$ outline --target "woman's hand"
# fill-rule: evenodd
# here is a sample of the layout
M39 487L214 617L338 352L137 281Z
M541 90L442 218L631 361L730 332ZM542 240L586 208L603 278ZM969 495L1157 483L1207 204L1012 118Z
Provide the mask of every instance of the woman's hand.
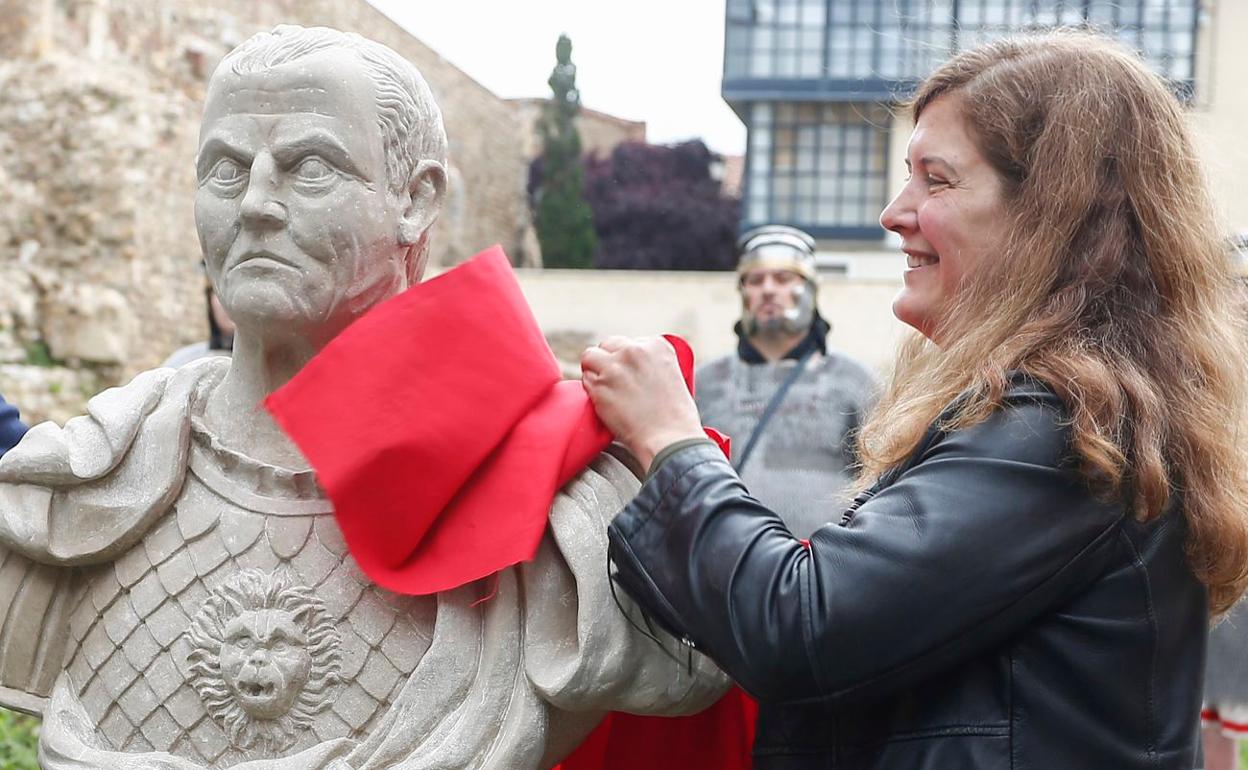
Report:
M587 349L581 356L582 379L599 417L610 431L638 458L644 468L648 469L656 454L676 441L704 436L696 405L686 387L672 346L660 337L637 338L613 337Z

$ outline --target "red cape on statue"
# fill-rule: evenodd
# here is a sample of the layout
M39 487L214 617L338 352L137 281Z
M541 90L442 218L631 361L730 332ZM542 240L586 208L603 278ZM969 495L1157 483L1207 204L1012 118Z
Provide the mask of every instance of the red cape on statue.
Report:
M268 397L265 406L308 459L331 501L349 550L367 576L396 593L427 594L455 588L534 557L556 493L613 440L597 417L580 381L565 381L501 248L494 248L377 306L333 340L288 383ZM700 716L670 719L613 714L562 767L567 770L746 770L754 723L753 704L736 690ZM693 355L685 341L669 336L692 391ZM727 452L727 440L709 428L706 432Z

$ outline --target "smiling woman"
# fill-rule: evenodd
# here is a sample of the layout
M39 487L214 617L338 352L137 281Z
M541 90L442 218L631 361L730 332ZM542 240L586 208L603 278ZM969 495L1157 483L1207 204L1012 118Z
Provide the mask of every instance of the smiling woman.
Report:
M601 418L650 467L646 485L609 528L618 581L662 624L711 656L761 703L754 762L757 770L913 768L1190 769L1195 757L1207 622L1230 606L1248 584L1248 460L1241 438L1246 414L1248 346L1235 278L1178 103L1136 56L1107 40L1081 32L1004 40L964 52L940 67L920 86L911 108L916 127L907 152L911 176L880 220L901 238L908 268L893 311L918 331L900 354L893 383L863 432L861 491L846 511L829 505L824 525L803 542L751 495L717 449L707 444L664 341L612 338L583 354L584 381Z
M880 216L882 226L902 236L902 251L907 255L907 268L903 276L903 289L894 302L893 311L899 319L931 338L937 333L943 307L953 300L966 274L975 270L980 263L1000 254L1006 234L1007 222L1001 177L979 151L965 121L962 101L956 94L933 102L919 117L908 150L906 165L909 172L907 183Z

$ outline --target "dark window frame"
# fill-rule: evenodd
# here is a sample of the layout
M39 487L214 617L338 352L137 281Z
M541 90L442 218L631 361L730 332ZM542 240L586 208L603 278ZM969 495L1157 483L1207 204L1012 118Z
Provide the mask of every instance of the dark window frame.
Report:
M746 152L743 229L766 223L787 224L802 228L818 238L877 240L885 233L874 220L887 202L888 155L891 118L888 109L877 103L830 104L819 102L772 102L765 105L771 112L770 119L759 121L752 108L745 118L750 139ZM766 150L765 180L757 179L756 152ZM835 173L825 172L825 157L835 156ZM756 139L761 129L768 138L765 148ZM851 154L861 159L854 170L849 170ZM766 184L766 196L758 194L760 181ZM861 149L850 149L852 133ZM830 218L823 214L829 205L835 214ZM793 155L785 162L779 155L788 152ZM761 203L764 209L759 217L755 207ZM813 142L803 142L805 132ZM779 139L787 133L792 140ZM851 216L856 206L858 217ZM809 185L809 193L800 189ZM857 187L856 195L848 188Z
M1168 80L1181 98L1190 99L1194 89L1198 37L1203 13L1199 0L1151 0L889 0L898 13L888 14L885 4L874 0L823 0L822 26L802 24L806 7L817 4L811 0L733 0L727 4L724 64L725 97L732 101L745 101L749 94L786 81L800 81L805 92L846 91L839 99L858 99L870 94L903 92L940 61L964 48L995 36L1060 23L1080 23L1103 28L1140 52L1152 69ZM779 43L781 29L801 41L805 32L818 31L820 73L802 70L803 55L815 51L801 46L787 52ZM769 37L771 43L760 60L770 63L759 71L753 67L755 37ZM781 7L797 7L792 21L782 21ZM822 81L841 82L840 90L819 85ZM897 68L885 68L885 59L899 59ZM769 18L761 9L774 9ZM791 62L782 69L786 55Z

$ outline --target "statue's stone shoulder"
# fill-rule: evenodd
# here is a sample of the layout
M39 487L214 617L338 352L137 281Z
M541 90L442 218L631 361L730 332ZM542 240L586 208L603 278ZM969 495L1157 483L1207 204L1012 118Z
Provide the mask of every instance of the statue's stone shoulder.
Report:
M71 420L63 427L48 422L36 426L0 462L0 704L37 714L42 712L56 676L64 669L73 574L66 566L96 563L113 558L133 545L171 503L185 476L184 438L188 411L195 389L220 367L208 366L179 371L160 369L143 373L127 385L100 393L88 403L87 414Z
M158 369L141 374L125 386L104 391L89 402L87 414L70 420L62 428L52 423L37 424L0 462L0 546L14 549L40 562L64 565L96 563L112 559L134 543L151 522L171 505L185 477L190 428L190 412L198 394L218 380L229 363L209 360L180 370Z

